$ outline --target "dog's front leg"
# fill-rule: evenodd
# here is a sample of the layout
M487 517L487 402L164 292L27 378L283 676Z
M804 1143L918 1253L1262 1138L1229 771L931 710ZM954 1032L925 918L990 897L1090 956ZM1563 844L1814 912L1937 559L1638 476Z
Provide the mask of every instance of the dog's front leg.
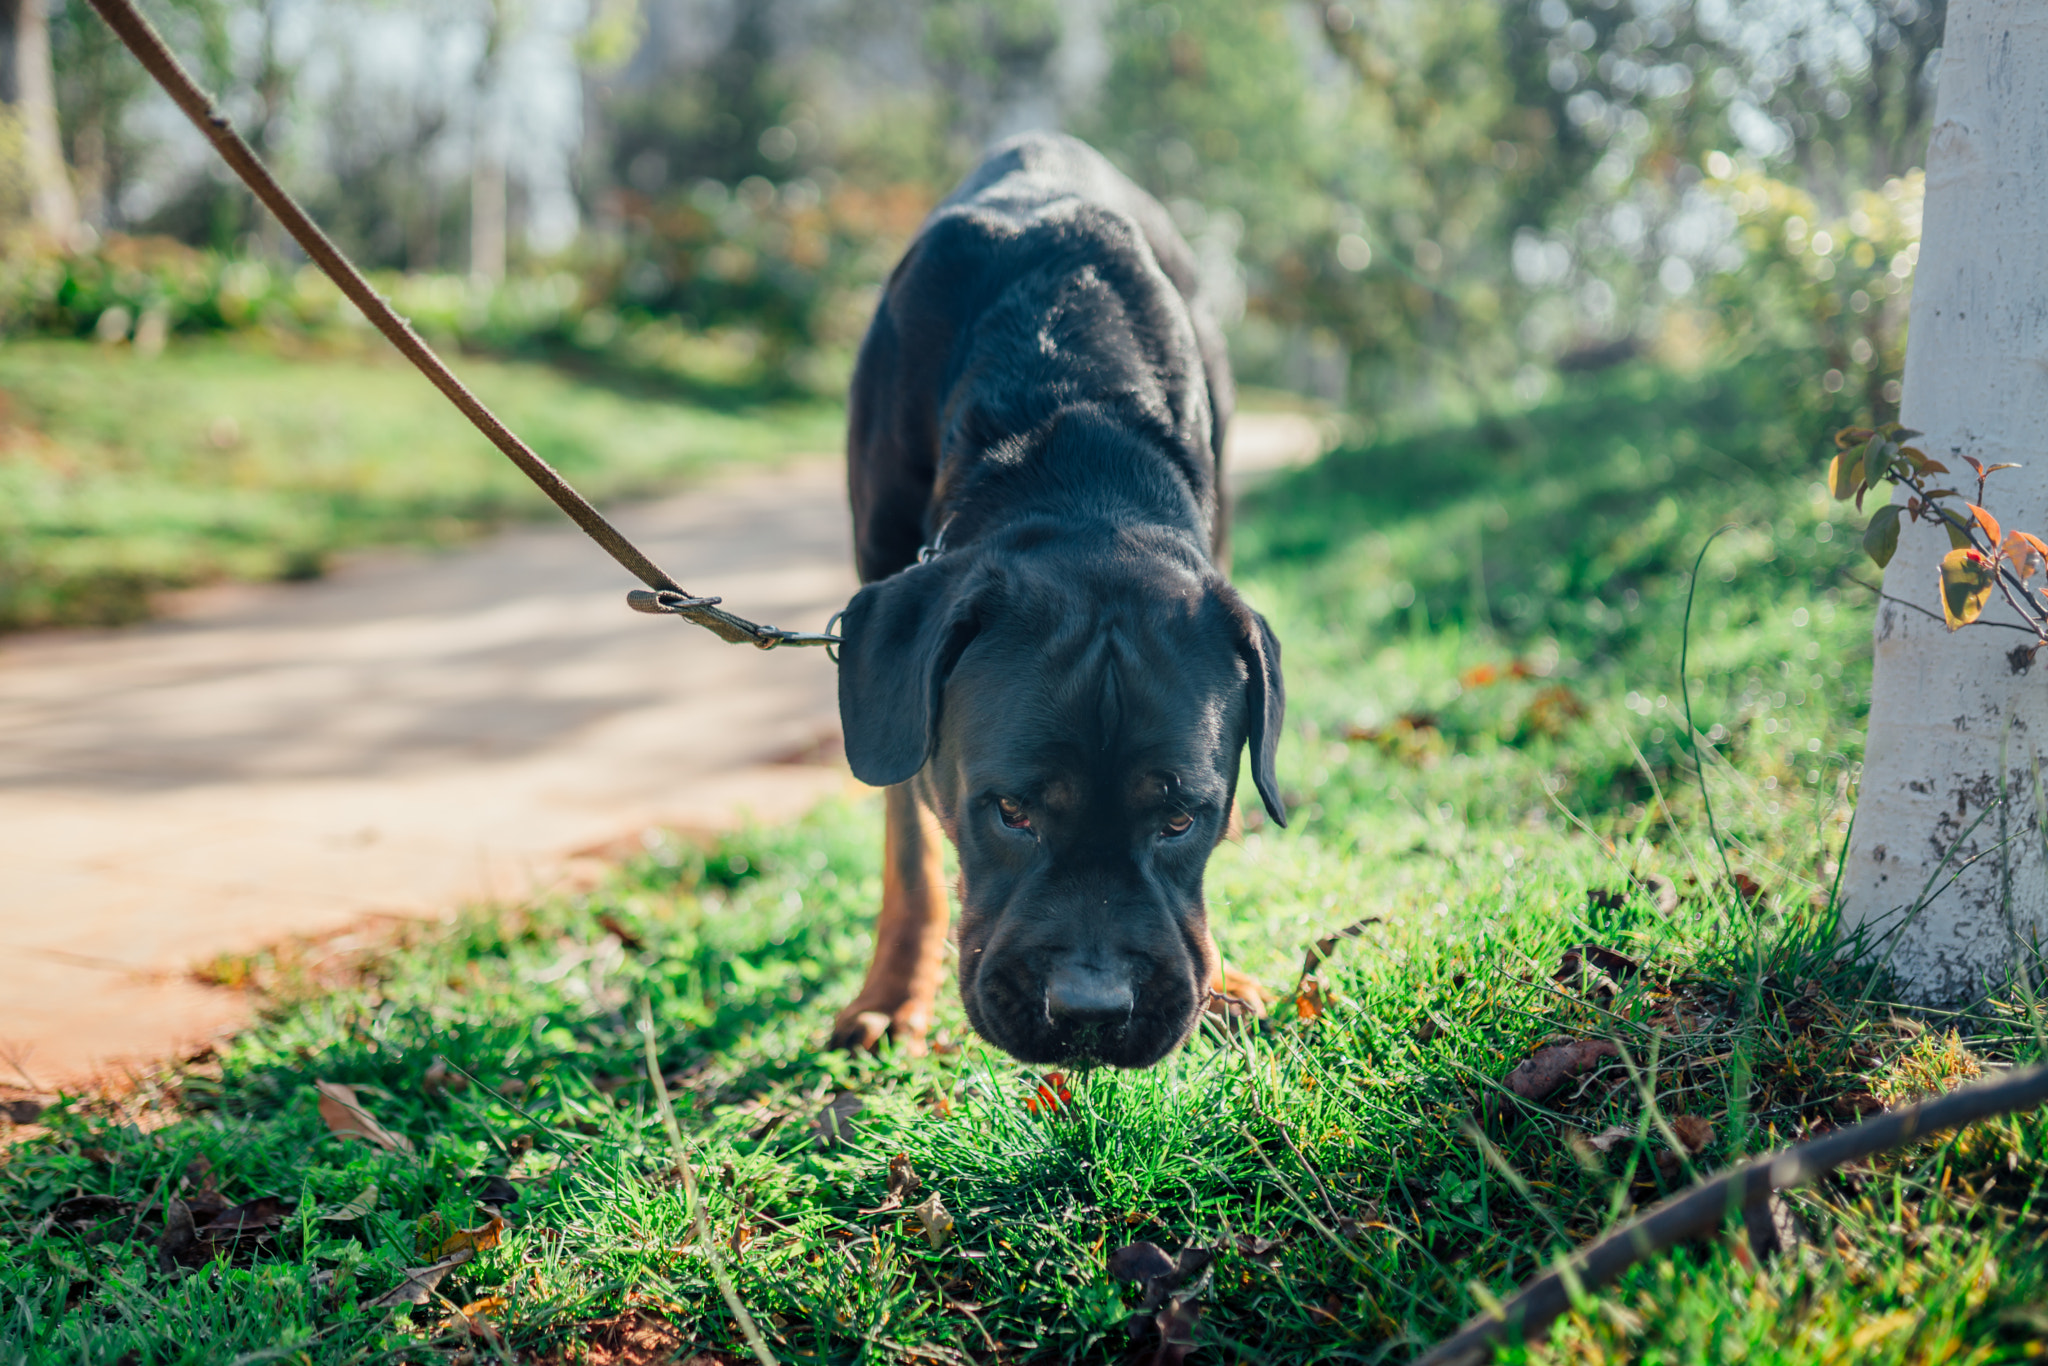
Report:
M877 923L875 950L861 993L836 1017L832 1042L837 1048L872 1049L886 1036L913 1054L922 1054L943 967L949 910L943 874L941 827L907 782L885 788L886 826L882 905Z

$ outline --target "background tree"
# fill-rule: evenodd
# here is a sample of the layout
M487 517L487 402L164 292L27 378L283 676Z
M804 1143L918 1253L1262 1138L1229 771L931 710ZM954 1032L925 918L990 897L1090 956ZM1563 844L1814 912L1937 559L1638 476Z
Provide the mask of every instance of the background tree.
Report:
M0 0L0 102L4 104L21 165L30 216L36 227L54 241L68 245L76 240L79 226L77 202L65 163L59 134L46 0Z
M2041 740L2048 717L2032 639L1986 625L1951 635L1942 622L1938 564L1951 543L1935 526L1907 524L1886 574L1876 624L1873 698L1861 795L1842 889L1849 927L1898 936L1891 960L1912 996L1945 1002L1979 997L2021 961L2037 962L2048 913ZM2048 312L2048 183L2040 174L2043 129L2048 129L2048 10L2030 0L1960 0L1950 11L1938 108L1928 159L1924 228L1905 364L1903 421L1925 433L1918 446L1967 481L1963 457L2022 466L1997 475L1995 507L2006 524L2035 529L2048 522L2048 382L2041 320ZM1995 597L1985 622L2017 620Z

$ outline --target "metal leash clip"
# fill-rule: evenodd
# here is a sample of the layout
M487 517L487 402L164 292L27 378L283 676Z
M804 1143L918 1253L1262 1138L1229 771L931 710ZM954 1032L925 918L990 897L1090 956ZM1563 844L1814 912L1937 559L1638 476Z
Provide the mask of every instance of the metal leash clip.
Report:
M718 597L692 597L678 591L665 589L656 590L636 589L627 594L627 603L632 610L648 614L680 614L720 604L723 600Z

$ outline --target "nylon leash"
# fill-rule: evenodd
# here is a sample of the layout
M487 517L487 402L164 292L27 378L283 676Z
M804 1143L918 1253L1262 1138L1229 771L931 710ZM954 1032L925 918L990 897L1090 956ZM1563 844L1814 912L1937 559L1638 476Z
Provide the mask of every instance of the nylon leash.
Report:
M145 69L208 140L220 156L344 295L460 412L600 547L647 587L628 594L628 605L640 612L675 615L710 630L728 643L750 643L765 650L782 645L834 647L840 639L832 634L789 631L750 621L720 608L721 598L692 596L637 547L477 398L333 243L280 184L176 58L152 24L129 0L90 0L93 7Z

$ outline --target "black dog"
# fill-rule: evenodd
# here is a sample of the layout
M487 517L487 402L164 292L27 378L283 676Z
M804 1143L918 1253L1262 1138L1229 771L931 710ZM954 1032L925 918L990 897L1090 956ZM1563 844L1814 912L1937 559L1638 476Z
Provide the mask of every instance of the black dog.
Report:
M834 1032L841 1045L872 1046L885 1034L921 1047L943 962L947 913L935 824L957 845L961 870L960 989L975 1029L1020 1060L1150 1066L1189 1036L1223 974L1205 919L1203 871L1232 814L1241 753L1249 742L1253 781L1273 820L1285 823L1273 769L1284 706L1278 642L1225 580L1226 511L1219 498L1219 458L1234 393L1221 337L1199 300L1194 258L1162 207L1081 142L1033 134L1002 145L932 215L891 277L860 354L852 386L849 476L861 589L844 614L839 693L848 760L862 781L890 787L885 892L874 965Z

